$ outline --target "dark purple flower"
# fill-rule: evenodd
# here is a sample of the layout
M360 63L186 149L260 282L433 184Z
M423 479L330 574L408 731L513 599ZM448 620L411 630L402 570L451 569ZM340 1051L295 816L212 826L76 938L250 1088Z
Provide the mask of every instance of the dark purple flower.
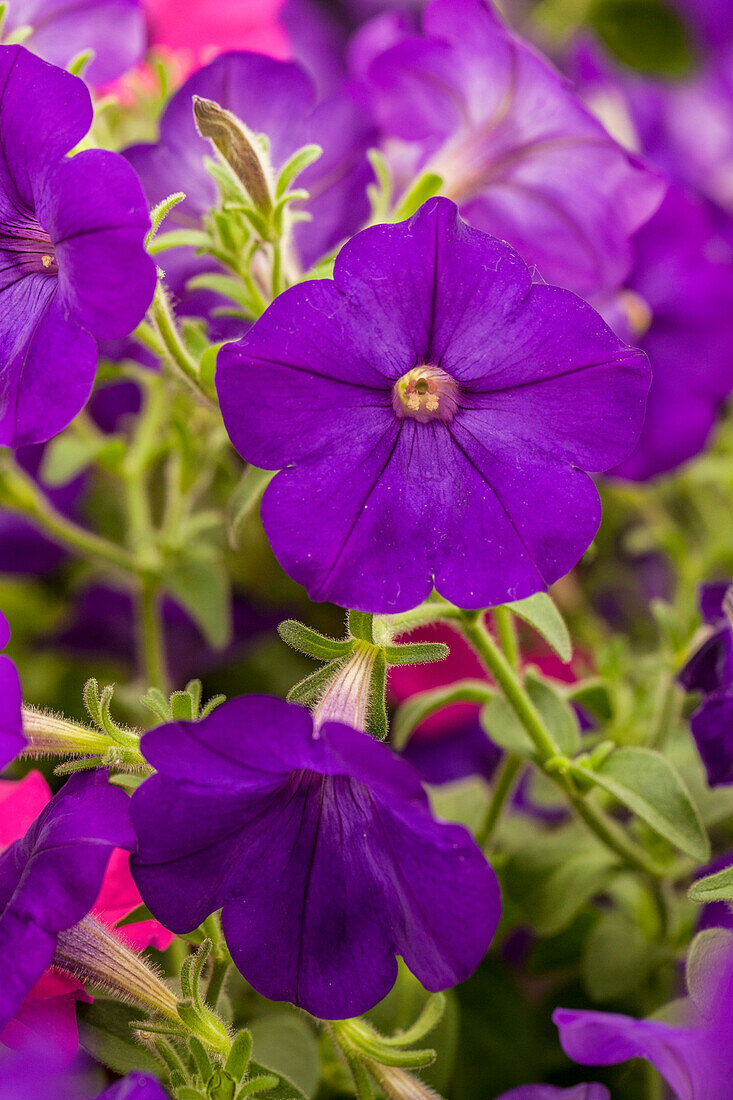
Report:
M635 265L625 290L619 297L625 314L620 326L607 316L617 333L648 353L653 375L643 430L635 451L614 471L615 475L640 481L677 467L703 449L722 405L733 389L733 361L729 353L733 338L733 257L715 254L717 230L706 206L678 187L672 187L658 212L634 238Z
M105 771L74 774L47 805L25 835L0 854L0 964L3 980L0 996L0 1027L4 1027L14 1015L28 992L53 960L59 934L76 924L88 913L97 898L110 854L116 846L132 850L136 841L129 822L127 794L109 785Z
M150 220L140 184L124 159L106 151L89 150L68 158L65 154L85 136L93 117L89 92L81 80L44 62L21 47L1 47L0 52L0 127L5 155L0 176L0 356L4 366L0 383L0 444L14 446L46 440L65 427L84 405L93 384L97 355L95 339L120 337L130 332L143 317L155 288L155 265L143 247Z
M525 1085L503 1094L496 1100L611 1100L610 1094L605 1086L598 1084L582 1084L567 1088L560 1088L548 1085Z
M22 713L21 709L22 699L21 685L17 670L11 659L4 655L0 655L0 771L25 748L26 742L23 732ZM10 638L9 626L4 616L0 612L0 649L4 649Z
M711 786L733 782L733 629L728 608L731 585L718 584L704 585L700 593L704 620L713 627L712 632L679 673L678 680L687 692L701 692L703 697L700 705L691 718L691 728Z
M490 606L531 595L568 572L592 540L601 517L597 492L584 470L601 470L618 462L638 438L649 379L647 359L621 342L590 307L566 290L533 283L526 265L509 246L463 224L450 200L434 199L403 224L371 227L354 237L339 253L332 281L306 281L279 297L239 343L227 345L218 355L217 386L227 432L241 455L260 468L283 470L266 490L261 515L279 563L316 598L371 612L398 612L419 604L435 586L444 597L468 609Z
M139 844L130 866L145 903L172 931L189 931L221 907L224 934L237 967L258 991L273 1000L288 1000L323 1018L351 1017L365 1011L384 997L396 979L398 954L428 990L441 990L467 978L484 956L499 920L500 902L495 876L464 828L434 821L417 774L384 745L343 724L327 722L315 733L311 714L304 708L262 695L228 701L200 723L172 723L145 735L142 750L158 772L135 792L131 812Z
M62 68L66 68L76 55L91 49L95 55L84 73L90 83L100 84L114 80L143 57L147 39L144 10L140 0L13 0L5 17L4 30L13 31L22 26L32 26L33 32L23 43L33 53Z
M97 1089L91 1084L97 1074L89 1075L90 1065L82 1060L69 1069L60 1069L58 1064L49 1057L49 1051L44 1048L33 1052L33 1056L7 1053L0 1056L0 1100L90 1100L96 1095L98 1100L169 1100L168 1094L154 1078L142 1073L132 1073L97 1095Z
M423 37L411 36L387 50L371 64L367 78L375 111L387 135L405 143L401 159L412 153L413 164L443 177L442 193L455 200L469 223L508 241L550 281L585 295L616 289L625 279L631 264L630 237L656 209L664 192L664 183L639 160L622 149L586 109L560 75L531 48L502 25L485 0L435 0L425 11Z
M187 199L176 207L165 224L169 228L200 228L202 217L216 204L217 190L214 179L206 169L204 159L212 154L210 144L198 134L193 118L192 101L193 94L212 99L238 116L253 132L268 135L272 164L277 171L298 148L314 141L324 148L323 156L300 176L298 183L312 191L308 208L313 220L295 225L295 240L301 261L307 266L362 225L368 214L367 185L373 177L365 154L371 126L354 103L344 95L316 104L314 84L300 65L246 52L231 52L222 55L190 77L172 99L161 119L159 144L130 147L125 155L140 175L149 201L154 204L173 192L183 190ZM190 248L165 252L160 259L181 314L205 315L219 303L210 291L186 291L186 282L193 276L213 267L210 259L195 256Z
M168 1094L155 1078L141 1073L132 1073L102 1092L97 1100L168 1100ZM601 1096L598 1100L604 1100Z

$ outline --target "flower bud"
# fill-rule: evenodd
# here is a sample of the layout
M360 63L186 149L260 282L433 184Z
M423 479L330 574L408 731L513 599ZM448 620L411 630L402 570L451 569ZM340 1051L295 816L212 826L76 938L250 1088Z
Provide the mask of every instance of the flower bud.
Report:
M403 1069L397 1067L380 1065L371 1061L368 1065L369 1070L380 1086L388 1100L442 1100L437 1092Z
M200 135L211 142L243 186L254 206L263 213L269 213L272 207L271 191L266 167L254 136L237 117L214 101L193 95L193 110L195 122Z
M82 981L97 984L126 1001L130 1001L150 1011L159 1013L171 1019L178 1020L177 999L174 994L147 962L139 955L128 948L108 929L89 914L77 924L59 934L53 965L74 975Z
M378 650L370 643L357 643L352 654L340 667L326 689L314 711L313 717L316 734L321 725L329 721L342 722L356 729L362 730L366 729L367 716L370 702L372 675Z

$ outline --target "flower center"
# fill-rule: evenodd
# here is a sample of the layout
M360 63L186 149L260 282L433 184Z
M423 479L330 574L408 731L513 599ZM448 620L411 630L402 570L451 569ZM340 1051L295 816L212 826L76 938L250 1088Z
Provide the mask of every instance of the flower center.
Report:
M50 237L31 217L21 222L0 224L0 290L26 276L40 274L54 276L58 274L58 264Z
M392 393L392 405L396 415L400 418L411 417L423 424L438 419L447 423L453 419L458 405L458 386L454 379L439 367L426 363L414 367L399 379L394 385Z

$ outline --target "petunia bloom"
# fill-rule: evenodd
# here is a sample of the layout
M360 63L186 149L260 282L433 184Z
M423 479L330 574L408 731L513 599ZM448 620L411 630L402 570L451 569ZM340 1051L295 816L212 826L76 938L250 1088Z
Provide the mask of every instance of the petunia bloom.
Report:
M635 266L620 299L624 316L619 326L608 318L619 335L648 353L653 375L643 430L637 448L613 473L624 478L644 480L674 468L699 453L705 445L722 406L733 389L733 366L729 351L733 337L733 263L728 255L716 256L717 228L706 206L679 187L671 187L659 211L638 233L634 241Z
M105 771L73 775L42 811L22 838L13 843L0 854L0 961L4 978L0 999L0 1027L5 1027L15 1015L29 992L53 960L60 935L83 919L90 911L98 894L110 854L115 847L134 848L135 839L128 818L128 798L120 789L110 786Z
M679 674L679 681L686 691L702 692L702 701L691 717L691 728L711 786L733 782L733 623L731 619L731 586L726 584L704 585L701 592L701 603L704 621L713 629L700 648L693 654Z
M42 1040L48 1040L58 1061L69 1063L78 1049L75 1001L88 999L83 986L78 980L56 969L44 973L29 991L20 1007L0 1035L0 1042L16 1050L31 1050ZM40 772L32 771L19 781L0 781L0 851L21 839L51 800L50 788ZM111 854L100 890L92 909L93 915L110 928L142 903L129 871L129 853L117 848ZM145 920L124 927L117 932L117 937L136 951L151 946L164 950L174 937L155 920Z
M139 844L130 865L146 905L168 928L188 932L221 907L224 934L236 965L254 988L270 999L290 1001L323 1018L351 1017L364 1012L385 996L396 979L398 954L428 990L441 990L470 976L487 949L499 920L500 904L496 879L471 837L462 827L434 821L417 774L381 743L341 723L327 722L314 734L313 718L307 709L262 695L230 700L201 722L167 724L145 735L141 748L157 772L133 794L131 813Z
M144 57L147 37L145 15L141 0L76 0L72 5L66 0L13 0L5 17L3 29L11 33L22 26L30 26L33 32L23 41L26 48L43 59L65 69L77 55L92 49L94 55L85 71L85 77L90 83L99 84L114 80Z
M89 92L81 80L44 62L21 47L0 47L0 127L5 155L0 180L0 357L4 366L0 380L0 445L14 446L46 440L64 428L82 408L92 388L97 360L96 339L126 336L144 316L155 288L155 265L144 249L144 238L150 224L141 186L129 165L116 154L92 149L70 157L64 155L84 137L93 119Z
M733 1069L732 1016L733 998L733 934L722 929L700 934L708 939L691 974L692 953L688 958L687 978L690 996L667 1007L668 1019L636 1019L625 1015L585 1010L557 1009L553 1016L565 1054L584 1065L614 1065L636 1057L648 1060L669 1084L677 1100L728 1100Z
M536 264L543 278L585 295L613 290L621 284L631 266L631 237L656 209L666 189L662 179L634 156L622 149L582 104L560 75L527 44L510 32L484 0L434 0L425 11L422 36L408 36L379 55L368 69L367 82L374 108L386 135L402 142L401 159L411 156L414 165L443 178L442 193L455 200L470 223L511 243L529 263Z
M597 491L584 470L600 471L618 463L638 439L650 376L645 356L622 343L590 307L565 289L533 284L528 268L511 247L463 224L453 203L443 198L428 201L407 223L365 229L341 249L331 281L308 281L281 294L239 343L225 346L218 357L217 386L226 429L243 458L263 469L282 470L269 485L261 505L264 526L280 564L316 598L369 612L398 612L419 604L434 588L459 607L480 608L526 597L568 573L592 540L601 517Z
M90 1067L84 1062L71 1068L60 1068L53 1055L52 1045L48 1042L41 1047L22 1055L7 1053L0 1058L0 1100L57 1100L100 1100L169 1100L168 1094L156 1079L146 1074L133 1072L97 1094L98 1085L94 1088L88 1071Z
M26 742L23 731L22 712L22 695L20 681L16 667L7 655L0 654L0 771L8 764L25 748ZM4 616L0 612L0 650L6 647L10 637L9 626Z

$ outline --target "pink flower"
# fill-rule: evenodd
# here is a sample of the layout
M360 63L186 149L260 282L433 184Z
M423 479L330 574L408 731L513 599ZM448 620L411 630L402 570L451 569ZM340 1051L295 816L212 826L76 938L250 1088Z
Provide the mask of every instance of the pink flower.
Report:
M189 71L209 62L218 54L226 50L250 50L283 59L290 56L287 38L278 18L284 0L228 0L224 3L219 0L144 0L149 19L151 44L182 52L187 56Z
M15 1016L0 1034L0 1042L15 1050L25 1049L42 1038L44 1045L56 1052L61 1063L66 1064L72 1060L78 1048L75 1003L78 999L91 1002L91 998L76 979L64 973L48 970L31 990ZM29 827L51 799L51 791L41 772L32 771L19 781L0 780L0 851L24 836ZM92 912L101 921L110 927L141 905L141 899L130 874L128 864L129 854L121 849L116 849L111 856L97 901ZM175 937L155 920L146 920L125 927L117 933L127 945L136 950L142 950L151 945L163 951Z

